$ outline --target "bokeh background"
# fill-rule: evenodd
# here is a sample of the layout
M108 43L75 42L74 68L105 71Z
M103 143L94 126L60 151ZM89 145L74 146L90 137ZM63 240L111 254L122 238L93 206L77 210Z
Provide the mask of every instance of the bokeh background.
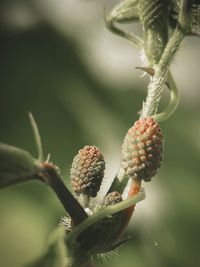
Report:
M0 82L0 141L26 149L36 157L36 150L28 117L28 110L33 113L39 126L46 155L50 153L52 161L60 167L66 184L69 184L69 170L73 157L81 147L87 144L95 144L101 148L107 162L106 180L100 193L99 198L110 184L120 165L120 148L125 133L138 117L138 112L146 95L148 77L141 77L141 72L134 69L141 64L139 51L129 43L107 31L104 26L103 13L103 4L108 10L120 1L78 0L5 0L0 2L0 40L1 61ZM144 185L147 192L147 199L138 204L135 213L126 233L133 238L118 250L118 255L113 256L106 262L98 259L97 266L120 267L191 267L200 265L199 245L200 239L200 140L200 75L199 71L200 53L199 54L200 42L197 38L186 38L171 67L181 94L180 104L175 114L167 121L161 124L165 138L165 153L163 165L159 173L152 182ZM21 267L35 259L40 255L51 232L65 213L61 205L51 191L41 184L33 183L1 190L0 195L0 267ZM132 25L128 28L140 33L141 29L136 25ZM167 100L167 93L163 98Z

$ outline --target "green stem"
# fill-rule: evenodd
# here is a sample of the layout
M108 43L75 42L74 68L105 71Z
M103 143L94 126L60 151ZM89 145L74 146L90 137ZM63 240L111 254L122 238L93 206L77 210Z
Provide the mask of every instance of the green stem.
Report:
M77 198L79 202L82 206L82 207L87 208L88 207L90 202L90 198L86 195L84 194L80 194Z
M144 44L142 39L137 36L136 35L122 30L115 25L113 17L109 15L110 16L104 17L105 21L105 23L108 29L114 33L126 39L130 42L136 45L138 48L143 49Z
M145 192L143 188L137 195L131 198L129 198L119 203L105 208L100 211L89 217L83 222L76 227L74 229L66 238L67 243L68 241L69 246L77 246L77 242L76 241L79 235L92 225L105 217L109 215L111 215L127 208L133 205L146 198L145 197Z
M160 60L157 66L155 66L155 74L151 79L148 89L148 93L147 96L146 101L143 105L143 108L141 114L141 118L143 118L154 115L156 113L161 97L163 89L167 79L169 67L171 62L181 43L185 35L184 34L178 27L174 32L168 43Z
M41 174L41 179L49 185L53 190L61 202L65 209L72 219L74 225L77 225L84 221L88 216L86 212L85 212L83 208L66 187L61 178L56 171L54 165L47 163L43 163L43 167L44 167L43 171Z
M169 86L170 94L170 99L169 103L163 112L160 113L153 116L156 121L160 122L166 120L173 114L177 107L180 99L180 95L179 94L178 89L171 73L172 72L169 72L167 82L168 88Z
M154 115L157 111L158 106L161 98L162 92L168 76L169 67L173 58L175 54L178 50L182 41L186 35L188 30L188 26L190 23L190 12L189 8L190 4L188 0L182 0L181 2L177 26L167 44L159 62L155 67L155 74L151 80L149 86L146 101L143 105L143 108L141 114L141 118L143 118ZM176 84L172 84L173 86Z
M190 31L190 27L192 16L191 7L192 9L192 1L190 0L182 0L180 4L180 9L179 16L178 20L179 26L184 33L186 34Z
M121 167L118 173L117 174L117 175L113 181L113 183L112 183L108 193L110 192L117 191L122 194L126 186L129 179L129 176L127 176L123 168Z

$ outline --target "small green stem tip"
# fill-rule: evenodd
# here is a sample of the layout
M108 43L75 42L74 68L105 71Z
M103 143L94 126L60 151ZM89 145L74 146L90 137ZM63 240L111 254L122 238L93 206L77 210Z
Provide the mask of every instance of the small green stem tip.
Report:
M41 163L43 160L43 150L41 138L39 131L39 129L35 120L31 112L28 113L28 114L30 121L33 131L35 142L37 148L38 154L38 159Z

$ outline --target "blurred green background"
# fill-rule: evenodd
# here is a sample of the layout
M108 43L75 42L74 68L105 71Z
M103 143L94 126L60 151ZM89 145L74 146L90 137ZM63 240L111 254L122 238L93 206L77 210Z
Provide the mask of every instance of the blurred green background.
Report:
M52 161L59 166L67 184L69 184L69 172L71 161L79 149L86 144L95 144L101 148L107 163L106 180L99 196L100 197L111 182L120 165L120 147L125 133L138 117L138 112L146 95L148 77L140 78L141 73L133 68L141 64L138 51L124 40L109 33L104 26L102 9L103 2L95 0L47 0L41 1L5 0L0 2L1 12L0 45L1 49L0 94L0 141L26 149L36 157L36 150L28 117L28 110L33 113L39 126L46 155L50 153ZM159 173L151 183L144 185L148 198L138 205L126 234L133 238L118 250L118 256L111 256L107 262L98 259L97 266L123 267L191 267L200 265L199 245L200 239L200 181L199 177L200 167L200 96L199 83L200 41L194 38L185 40L180 51L172 65L172 71L181 93L181 102L175 114L166 122L161 124L165 138L165 152L163 165ZM51 232L65 213L61 205L51 191L41 184L33 183L2 190L0 194L0 267L21 267L38 257L44 248L45 242ZM119 1L106 1L108 9ZM140 32L140 29L134 26L134 30Z

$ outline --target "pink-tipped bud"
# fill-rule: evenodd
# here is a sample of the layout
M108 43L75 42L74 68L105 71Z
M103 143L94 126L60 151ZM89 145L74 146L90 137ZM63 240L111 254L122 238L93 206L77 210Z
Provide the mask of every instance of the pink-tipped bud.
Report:
M150 181L152 177L156 174L161 164L162 159L163 145L163 136L159 124L151 117L147 117L149 118L140 119L129 129L125 137L122 147L122 167L125 171L127 175L131 177L131 178L142 179L146 181Z

